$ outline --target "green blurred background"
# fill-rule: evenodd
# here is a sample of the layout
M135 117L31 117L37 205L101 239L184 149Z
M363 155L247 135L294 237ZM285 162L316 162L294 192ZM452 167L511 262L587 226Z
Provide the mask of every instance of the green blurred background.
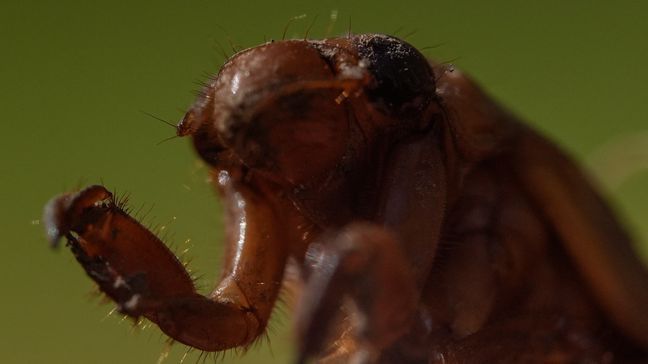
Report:
M219 265L220 210L206 179L206 172L186 140L176 139L157 145L159 141L172 135L172 129L140 112L145 111L172 121L179 119L206 75L216 73L223 60L218 44L230 52L230 43L245 48L280 36L290 18L304 13L307 17L292 24L287 36L300 37L316 15L312 37L324 36L332 10L339 14L331 34L346 33L350 20L352 31L395 33L420 48L435 46L424 53L441 61L452 61L472 75L499 100L569 150L577 158L590 165L608 187L608 191L629 227L648 242L648 198L645 191L648 184L648 67L648 3L637 1L455 1L328 1L238 2L210 0L117 2L109 1L25 1L0 4L0 81L2 172L0 189L2 238L0 273L3 291L1 302L0 361L6 363L155 363L166 345L157 328L139 332L116 316L103 319L112 307L92 298L92 284L67 250L48 250L39 221L43 204L54 195L81 185L102 182L111 188L132 193L133 206L153 207L148 221L165 225L171 242L181 245L189 238L194 269L204 276L202 286L209 290ZM225 362L286 362L291 355L288 317L274 321L270 348L265 342L241 358L227 354ZM176 344L166 362L177 363L186 349ZM193 352L186 361L195 362L199 355Z

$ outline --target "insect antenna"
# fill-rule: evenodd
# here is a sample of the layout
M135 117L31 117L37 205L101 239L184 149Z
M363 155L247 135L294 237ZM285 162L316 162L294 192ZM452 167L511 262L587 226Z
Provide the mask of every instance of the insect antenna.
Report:
M150 113L143 110L139 110L142 114L146 115L167 125L175 129L176 129L176 125L168 121Z
M139 111L142 113L171 127L177 131L177 126L173 123L166 120L162 118L142 110ZM160 141L155 144L159 145L169 140L174 139L180 137L179 135L175 134L175 135L165 138ZM203 84L202 83L201 81L195 81L195 83Z
M176 138L178 138L181 136L175 135L168 137L156 143L156 146L158 146L163 143Z

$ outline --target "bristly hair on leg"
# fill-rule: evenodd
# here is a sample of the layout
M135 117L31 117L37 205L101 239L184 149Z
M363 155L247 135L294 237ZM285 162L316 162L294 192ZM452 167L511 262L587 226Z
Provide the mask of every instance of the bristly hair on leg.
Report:
M129 205L130 198L131 196L130 192L124 192L123 194L119 193L115 188L112 193L113 195L113 202L116 208L117 208L130 216L132 211Z
M159 357L157 361L157 364L162 364L169 357L173 343L176 342L172 339L168 338L165 341L165 346L163 347Z
M133 214L130 205L129 207L131 192L120 193L115 189L111 192L113 195L113 202L114 206L134 219L143 226L170 249L177 259L183 258L182 264L185 269L190 275L193 271L189 267L190 259L186 259L186 254L190 251L190 246L182 247L175 242L174 233L169 230L168 226L177 221L177 217L173 216L165 223L154 223L155 216L151 217L148 222L146 220L153 209L155 205L153 203L147 212L141 216L139 216L144 204ZM188 244L192 239L186 239L183 244Z
M198 351L199 353L195 363L205 363L209 359L216 363L226 362L226 358L230 355L234 357L241 357L251 350L254 350L263 345L268 345L270 351L272 352L270 340L270 333L273 329L273 325L277 323L277 307L281 313L281 307L276 306L285 304L280 295L274 308L268 324L262 333L252 342L244 346L231 348L226 350L215 352ZM188 349L183 356L181 363L188 357L190 352L196 349L188 348Z
M179 362L179 364L183 364L188 356L195 350L194 348L187 346L185 352L181 358Z

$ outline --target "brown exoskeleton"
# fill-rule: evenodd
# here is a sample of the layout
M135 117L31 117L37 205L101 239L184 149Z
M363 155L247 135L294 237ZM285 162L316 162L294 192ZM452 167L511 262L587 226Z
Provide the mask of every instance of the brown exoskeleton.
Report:
M465 76L451 66L431 63L409 44L389 36L369 34L322 40L293 40L272 42L238 53L228 61L178 125L178 135L191 135L196 152L210 166L217 190L226 207L226 253L220 283L207 298L197 293L188 274L163 243L122 210L103 186L95 186L54 198L44 210L48 236L53 244L63 236L88 274L126 315L151 319L172 339L208 352L248 346L264 331L282 285L287 264L297 265L304 286L297 312L298 361L396 363L546 363L641 361L648 347L648 275L630 247L632 243L607 206L577 166L557 148L502 109Z

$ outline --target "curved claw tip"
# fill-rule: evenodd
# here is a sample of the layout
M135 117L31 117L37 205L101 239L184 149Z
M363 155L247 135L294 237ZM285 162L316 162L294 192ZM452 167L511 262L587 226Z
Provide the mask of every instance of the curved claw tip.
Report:
M96 185L92 185L77 192L61 194L49 200L44 207L43 216L43 221L46 232L46 236L52 248L58 248L60 239L67 234L73 227L83 210L85 208L107 198L112 198L112 194L102 186Z
M60 230L58 228L54 227L48 227L50 228L46 228L46 235L48 240L51 247L55 249L58 248L60 240L64 234L62 234Z
M66 225L66 213L69 206L71 194L63 194L58 196L57 196L48 201L44 208L43 215L43 220L46 232L46 237L49 243L52 248L58 248L60 239L69 231Z

